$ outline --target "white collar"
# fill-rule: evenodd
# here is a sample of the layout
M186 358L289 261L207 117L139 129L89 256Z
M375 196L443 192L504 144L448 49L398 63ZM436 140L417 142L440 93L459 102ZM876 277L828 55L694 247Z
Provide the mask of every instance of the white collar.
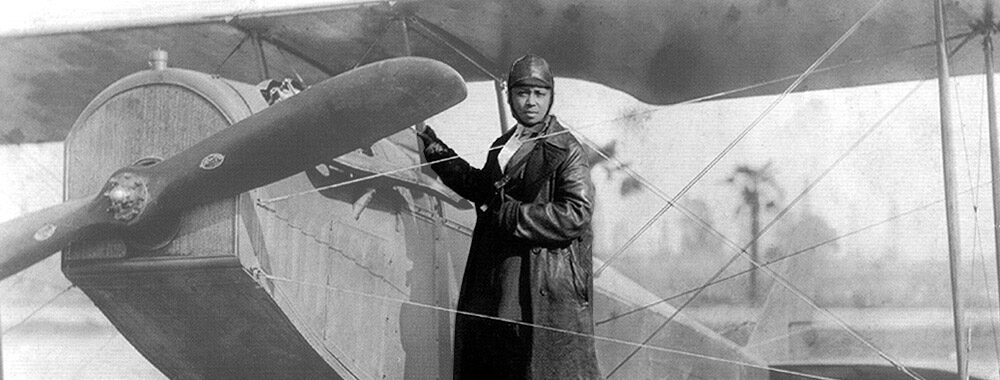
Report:
M534 133L541 132L542 129L544 129L544 125L541 123L537 124L536 126L538 130L533 130L527 127L520 123L518 123L515 128L516 128L515 132L512 138L520 138L525 135L530 133Z

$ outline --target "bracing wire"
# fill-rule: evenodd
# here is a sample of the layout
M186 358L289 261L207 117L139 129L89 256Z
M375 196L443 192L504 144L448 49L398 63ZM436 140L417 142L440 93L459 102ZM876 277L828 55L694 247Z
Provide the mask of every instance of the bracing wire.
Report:
M1000 371L1000 340L998 340L998 336L997 317L995 313L990 313L990 323L994 346L995 353L997 357L997 370ZM988 272L985 264L980 266L983 281L983 285L986 290L987 297L989 298L988 303L992 311L992 306L996 305L996 308L1000 308L1000 306L995 303L996 298L990 285ZM982 248L980 251L980 260L985 263L986 261Z
M970 263L972 276L967 285L974 289L975 279L975 269L979 258L979 265L982 269L984 288L992 305L992 298L985 267L986 261L982 244L983 236L978 212L981 208L981 197L979 191L975 191L972 196L973 202L973 246L972 259ZM967 175L970 183L977 183L981 179L983 139L982 126L982 116L978 123L979 128L975 168L976 172L975 179L973 179L972 170L973 166L970 157L970 151L965 130L965 121L959 94L959 83L952 78L948 78L954 85L953 90L956 101L962 142L966 163ZM998 332L996 320L991 317L990 324L995 352L998 353L997 362L998 369L1000 369L1000 338ZM957 52L963 46L977 35L972 33L960 43L953 51ZM972 349L970 326L968 343L965 350L970 353ZM986 94L984 90L980 99L981 111L986 104L984 100ZM971 325L971 316L966 313L965 318L967 326ZM972 358L965 356L967 366ZM984 111L977 114L982 115Z
M340 358L347 356L343 354L339 355L331 351L328 345L331 343L322 337L325 337L316 331L308 324L303 324L306 333L310 335L315 339L325 343L320 345L325 352L332 358L338 362L354 379L361 379L358 374L354 373L355 371L360 372L368 379L375 379L376 377L360 368L354 369L350 366L345 365ZM305 316L294 304L290 304L290 310L300 319ZM259 272L250 271L245 269L245 271L253 277L258 279L258 275L268 278L262 270L258 270ZM280 287L275 287L275 291L284 299L291 299L283 291ZM334 348L343 352L340 348L334 345ZM303 282L299 285L308 285Z
M246 32L244 36L238 43L227 55L218 65L215 70L215 74L218 75L221 71L224 66L227 62L236 52L240 50L244 43L251 38L251 34Z
M824 246L882 225L901 218L927 209L944 202L944 197L933 202L909 210L836 237L823 241L770 261L758 265L762 268L770 266L781 261L795 257L805 253L811 252L817 248ZM693 288L642 306L597 322L594 324L599 326L647 309L655 306L687 295L696 292L699 288ZM724 277L705 285L714 285L757 270L755 267ZM971 192L979 189L990 184L990 182L984 182L974 187L967 189L959 194ZM984 279L986 275L984 266L983 271Z
M460 157L453 156L423 163L416 164L387 171L359 177L354 179L316 188L267 199L257 199L257 205L264 208L269 208L269 204L312 193L317 193L323 191L342 187L406 171L418 169L438 163L454 160ZM565 133L569 131L563 131L524 140L529 141L533 139L539 139ZM484 152L487 152L501 148L501 147L491 148Z
M295 197L341 187L391 175L405 171L418 169L438 163L461 158L459 157L450 157L444 159L400 168L356 178L351 180L304 191L266 199L261 199L257 201L258 206L263 206L267 204L286 200ZM798 76L789 76L725 91L673 104L670 106L677 106L701 102L719 98L794 79ZM577 127L576 131L588 130L592 128L606 125L623 120L629 117L650 115L670 108L661 107L614 118L586 124ZM866 63L874 59L859 59L825 68L817 69L814 73L822 72L855 64ZM882 59L896 54L900 54L912 50L929 46L932 43L922 43L905 48L883 56L876 57L876 59ZM560 131L535 137L528 140L536 140L563 134L569 131ZM473 154L485 154L501 148L496 147L480 151L473 152ZM948 39L967 38L970 33L962 33Z
M995 313L990 313L991 328L995 352L997 359L997 366L998 376L1000 376L1000 337L998 337L998 324L1000 320ZM982 271L984 286L986 290L988 300L988 305L992 306L998 297L992 293L993 289L990 285L988 278L988 272L985 265L986 259L982 257L984 265L981 267ZM1000 286L1000 263L996 263L998 269L997 276L998 286ZM988 34L985 38L984 43L992 43L992 34ZM996 94L987 94L988 88L984 88L983 98ZM988 106L989 101L981 101L985 108ZM996 304L996 310L1000 310L1000 301ZM996 260L1000 260L1000 253L995 255ZM987 54L993 55L993 50L990 48ZM996 112L995 108L987 111L990 112ZM992 64L988 71L993 72ZM982 248L979 255L984 255ZM1000 233L994 229L994 233ZM995 224L1000 222L1000 221L994 221ZM983 134L980 130L980 136ZM992 63L992 59L989 61Z
M270 199L270 200L259 201L258 204L262 206L266 207L264 204L288 198L292 196L297 195L295 194L289 196ZM357 182L363 180L369 179L373 176L370 176L366 178L360 178L353 181ZM343 186L348 183L342 183L340 184L335 184L330 187L339 186ZM405 168L399 170L407 170L412 168ZM421 166L430 164L434 164L432 163L424 164L418 166ZM546 137L544 136L540 136L539 138ZM307 192L313 192L312 190Z
M62 177L54 171L47 165L43 163L39 160L33 155L28 154L24 154L24 151L20 151L19 158L24 158L29 161L30 161L38 168L54 180L59 183L63 181ZM10 143L9 139L7 142Z
M847 233L819 242L807 247L766 262L759 264L762 267L767 267L777 263L812 251L823 246L833 243L858 234L904 217L927 209L940 203L944 202L944 197L935 201L909 210L904 212L865 226ZM651 303L597 322L596 325L601 325L647 309L656 305L676 299L695 292L698 288L693 288L674 295ZM716 280L706 285L714 285L751 272L757 270L757 268L750 268ZM990 184L988 182L980 185L980 187ZM964 192L973 191L971 188Z
M277 50L280 56L285 63L290 69L295 76L298 81L303 85L307 85L305 81L296 68L294 63L290 60L284 50L278 46L274 46L275 50Z
M979 254L982 265L980 266L982 274L983 286L986 291L986 295L988 300L987 305L991 307L996 299L993 295L993 290L988 279L986 265L985 250L979 247ZM989 318L996 359L998 374L1000 374L1000 335L998 335L998 323L1000 323L993 312ZM982 126L982 118L980 118L979 129L979 144L980 152L977 156L977 181L981 180L982 158L983 137ZM981 107L979 115L987 114L985 112L996 112L996 110L988 110L984 111L988 105L988 96L993 95L987 93L988 89L984 85L984 90L981 95L980 101ZM991 43L992 34L987 34L984 38L984 44ZM976 210L976 231L979 232L978 211L978 206ZM984 49L986 54L993 54L992 49ZM977 192L976 197L977 206L978 204L979 196ZM976 244L982 244L981 238ZM1000 310L1000 304L997 304L997 309ZM1000 273L997 273L999 281L1000 279ZM991 66L988 71L993 72Z
M344 186L350 183L354 183L370 179L374 177L386 175L404 170L411 170L411 169L427 165L433 164L433 162L425 164L417 165L410 167L399 169L393 171L382 173L377 174L366 177L360 178L347 182L333 185L323 188L324 189L342 186ZM269 199L270 200L262 200L258 201L258 205L263 207L267 207L266 204L272 202L290 198L290 197L301 194L314 192L321 189L316 189L297 194L293 194L288 196ZM540 136L537 138L543 138L549 136Z
M306 193L310 193L315 191L319 189L315 189L301 193L288 195L283 197L273 198L269 200L262 200L258 201L258 205L259 205L265 208L268 208L267 203L283 200L294 196L299 195ZM369 179L372 177L377 176L378 174L370 176L358 178L354 180L344 182L325 187L323 189L331 188L334 187L345 186L352 183L355 183ZM386 175L397 172L405 170L409 170L420 167L426 165L430 165L436 163L436 160L435 162L431 162L424 164L419 165L415 165L410 167L403 168L380 174L382 175ZM884 118L878 123L876 123L876 125L869 129L869 131L851 148L852 152L862 140L869 135L874 131L874 127L880 124L886 118ZM916 87L914 90L903 99L905 101L914 91L915 93ZM730 262L730 263L734 260L739 257L738 253L737 255L733 256L733 258ZM768 226L773 225L773 223L779 218L780 218L780 214L779 217L774 219L770 225ZM830 167L824 175L828 173L834 167ZM902 102L902 101L895 106L898 107ZM839 161L838 159L838 162L842 160L844 157L843 155ZM438 160L441 161L447 160L453 158L447 158L449 159ZM892 363L898 367L899 365L895 363L894 363ZM542 138L545 136L541 136L537 138ZM606 160L609 157L605 156ZM883 354L881 354L885 357L888 357ZM714 232L718 233L718 230ZM861 336L859 335L855 335L859 337ZM890 115L891 113L893 111L890 111ZM800 195L800 199L801 197L803 195ZM835 168L836 164L834 164ZM598 152L600 153L599 149ZM646 185L649 186L649 184ZM704 221L701 222L704 223ZM807 191L809 190L808 188ZM777 274L772 274L775 275ZM719 276L714 276L717 277ZM869 342L864 342L867 343Z
M611 370L607 377L611 376L624 366L630 360L661 331L680 314L680 312L694 300L704 290L708 288L704 285L697 288L693 294L684 301L680 306L676 307L669 317L664 320L659 326L642 341L641 345L635 346L633 350L620 362ZM735 260L741 256L740 253L732 256L726 264L718 269L711 277L709 282L716 280Z
M765 232L791 208L796 203L802 199L813 187L845 158L890 115L924 83L922 82L912 90L860 138L831 166L787 207L780 212L772 221L761 230L760 234L752 239L757 239ZM916 376L914 374L869 342L865 341L863 338L835 316L827 312L828 315L839 323L854 336L858 338L864 343L875 350L881 356L905 373L911 376ZM734 262L735 255L707 282L711 283L716 280L728 266ZM695 289L694 294L682 305L678 309L675 314L689 304L704 288L704 286ZM800 295L808 303L819 310L826 312L800 292L788 287L795 295ZM764 269L779 283L784 285L787 281L769 269ZM651 223L647 222L640 231L627 242L626 246L635 241L636 236L640 235L649 227ZM620 364L611 372L614 373L626 361L634 355L638 351L635 351ZM662 329L666 323L657 328L647 340L650 339ZM667 207L676 203L676 197L667 203ZM737 255L745 255L745 248L742 248ZM666 207L654 216L654 219L660 216ZM608 263L606 262L596 273L607 267ZM646 181L640 180L643 184L649 186ZM667 323L673 318L668 318ZM759 267L755 262L754 265Z
M862 137L861 139L860 139L843 155L841 157L834 165L827 169L827 170L824 174L824 176L830 172L836 165L838 163L843 160L843 158L857 147L860 143L862 141L873 132L874 132L875 128L876 127L880 125L888 116L890 114L897 108L915 92L918 87L919 89L919 84L917 87L908 94L888 113L878 122L871 127ZM884 354L885 353L880 353L882 356L887 358L892 363L898 367L901 367L897 363L893 363L893 360L888 358L888 355ZM811 187L810 185L810 189L815 186L815 184L819 182L817 180ZM771 272L773 273L768 273L775 277L778 274ZM733 258L734 259L740 256L739 255L735 255ZM755 264L760 268L761 264ZM860 335L856 335L856 332L855 334L856 336L860 338ZM813 306L818 308L818 306L814 305ZM800 200L801 198L801 194L799 198ZM779 218L775 218L776 221ZM773 225L773 222L769 225ZM867 342L863 342L869 344L871 344ZM730 244L734 244L736 243L732 243ZM723 280L719 280L720 282ZM716 233L718 233L717 230ZM604 157L607 158L609 157ZM639 179L642 180L644 179ZM768 264L763 264L766 265Z
M822 73L858 64L872 62L888 58L911 51L934 46L937 42L928 42L914 45L871 57L860 58L847 61L837 64L816 69L813 74ZM679 105L691 104L719 98L743 92L796 79L799 75L791 75L783 77L742 87L717 93L691 99L674 104ZM965 39L959 44L959 48L974 36L974 32L967 32L946 38L949 41L960 38ZM644 115L655 111L636 112L636 115Z
M873 132L875 127L879 125L903 103L908 98L913 95L923 82L922 82L912 90L885 115L874 125L865 132L860 139L855 142L849 150L839 157L837 161L822 174L819 178L819 181L824 177L841 161L850 153L869 135ZM861 339L862 342L879 352L879 355L887 359L895 366L905 373L913 375L906 369L871 344L871 343ZM795 201L783 210L782 213L787 212L794 203L800 200L810 189L818 184L818 180L812 183L808 188L797 197ZM691 299L698 296L703 288L699 287L692 291L693 295L679 308L682 309L690 303ZM761 232L762 233L757 236L753 239L758 239L771 225L781 217L782 214L780 214L770 222ZM780 285L787 281L782 278L776 275L771 275ZM713 283L722 272L720 269L707 283ZM853 332L845 323L843 327L856 337L861 338L861 336ZM725 264L723 270L735 261L732 259ZM835 319L839 323L844 323L830 313L829 316ZM746 255L744 247L737 255ZM827 313L827 311L822 309L816 305L812 305L817 309ZM811 300L804 298L802 299L806 302L812 304ZM761 268L767 272L771 272L770 269ZM601 269L602 269L608 265L606 262ZM800 292L793 291L797 296ZM802 294L803 298L806 295Z
M335 252L358 267L364 270L371 276L378 279L391 289L400 294L406 294L406 291L391 281L383 275L380 274L370 266L347 254L343 248L336 246L322 238L318 234L310 232L305 228L292 222L289 218L281 215L273 208L266 207L265 210L270 211L274 218L282 222L289 228L297 232L301 235L312 240L314 243L318 244L331 251Z
M364 179L360 179L358 180L362 180ZM798 84L794 85L797 86L797 85ZM800 78L801 80L801 77ZM341 184L341 186L342 186L342 185Z
M406 170L410 170L414 168L415 167L408 167L406 168L405 168L394 171L392 172L396 172ZM370 179L371 175L369 178L359 178L359 179L352 182L359 182L359 180ZM770 264L770 262L768 263L761 264L761 266L766 266ZM13 327L9 329L3 332L6 333L14 328ZM822 71L827 69L820 69L815 72L819 72ZM69 288L62 292L64 293L69 290ZM746 271L748 272L756 269L756 268ZM238 45L236 50L235 48L234 51L235 52L239 47ZM721 279L720 282L725 280L726 279ZM339 185L343 186L345 184L339 184ZM424 165L418 165L420 166L415 166L417 167L422 166ZM369 46L369 51L371 48L371 46ZM728 278L732 278L732 276L730 277L726 277ZM242 40L240 44L244 43L242 42ZM366 55L368 54L366 51ZM817 377L815 378L819 378L821 377ZM33 311L32 316L34 313ZM232 53L229 54L232 55ZM708 99L708 97L705 98ZM61 292L60 295L62 294ZM722 96L721 94L720 96ZM702 100L704 100L703 98ZM744 273L746 273L745 271ZM43 307L45 307L44 305ZM374 46L374 43L373 44ZM228 60L228 57L227 58ZM964 135L963 136L964 138ZM58 295L57 296L58 298ZM50 301L51 303L51 300ZM36 311L37 313L37 310ZM30 319L30 316L29 317Z
M779 369L757 364L722 358L680 350L638 343L625 340L568 330L510 319L476 313L403 299L396 298L349 289L327 284L318 284L281 277L266 273L258 267L252 270L254 277L312 287L373 299L413 306L425 309L502 322L565 334L589 338L606 342L630 346L638 346L660 352L723 363L804 377L814 379L834 380L830 378L804 373Z
M677 314L697 298L710 284L718 279L738 257L742 256L757 268L761 266L746 254L746 248L768 231L830 173L872 134L903 104L926 82L920 82L876 122L872 125L844 152L768 223L760 231L748 244L742 247L736 246L734 242L722 236L723 241L738 251L703 285L696 289L693 293L673 314ZM825 311L807 296L792 289L784 278L768 268L761 268L777 282L791 291L812 307L818 310ZM897 368L903 368L904 373L911 373L903 366L857 334L852 334L868 346L872 348ZM673 319L669 318L646 339L651 339ZM634 351L627 358L614 369L612 373L638 352ZM606 261L598 271L602 270L608 266ZM653 186L646 181L639 179L643 183ZM676 202L676 198L671 200L669 204ZM653 191L658 194L663 191ZM645 227L651 224L647 222ZM846 323L843 323L846 329Z
M997 299L993 294L993 290L988 279L988 273L986 267L986 261L984 250L980 248L979 253L982 264L981 268L984 288L986 289L987 303L989 309L993 310L992 306ZM996 359L998 375L1000 375L1000 336L998 336L998 324L1000 321L995 313L991 312L989 317ZM987 75L995 75L992 65L992 61L993 49L987 48L992 45L992 33L987 33L984 37L984 53L992 56L987 61L990 65L988 69ZM989 107L988 97L996 94L988 93L989 87L985 86L980 102L983 108ZM992 8L986 13L990 23L993 23L992 16ZM996 263L998 268L997 277L998 285L1000 285L1000 263ZM980 118L980 149L982 149L982 123ZM977 163L977 180L981 174L981 163ZM993 113L997 111L994 109L990 109L985 112ZM1000 303L996 303L996 309L1000 311ZM996 254L996 260L1000 260L1000 254ZM994 234L1000 233L994 228ZM1000 222L995 220L993 224L1000 223ZM981 159L982 153L977 157ZM980 115L986 113L981 111ZM995 132L991 130L990 133Z
M949 57L953 55L963 47L975 37L978 35L973 32L968 32L955 48L952 49L949 53Z
M765 267L786 259L805 253L812 251L817 248L851 236L856 235L873 228L892 221L927 209L944 202L943 198L909 210L880 221L861 228L818 243L769 262L760 264L761 267ZM327 288L327 289L346 292L366 296L371 296L365 293L347 290L342 290L338 288L334 289L327 285L310 284L299 281L291 280L268 275L267 278L279 281L285 281L310 286ZM488 316L482 316L429 305L428 307L438 310L461 313L486 318L497 319L499 318ZM689 290L653 304L647 305L642 309L650 307L661 302L665 302L692 292L695 290ZM635 309L627 313L596 323L599 325L638 311L641 309ZM721 282L756 269L750 269L716 281ZM410 303L410 301L400 300L385 296L372 296L397 302ZM989 185L989 181L978 185L978 188ZM961 193L967 193L976 189L970 188ZM623 342L623 344L635 345L637 343L629 342ZM664 350L653 347L649 347L655 350L664 351ZM791 374L797 374L792 372L778 371ZM255 273L263 274L262 271L257 270ZM602 339L608 341L614 341L610 339ZM421 304L416 306L425 306ZM601 337L595 337L596 340Z
M971 289L975 282L975 270L977 257L981 252L981 231L979 221L980 195L980 191L975 191L972 195L973 233L973 242L971 255L972 259L969 263L972 275L967 281L966 286ZM966 125L959 94L960 92L960 84L952 78L947 78L952 84L952 95L956 101L956 106L959 122L958 124L966 166L966 173L969 181L973 184L972 168L968 140L965 129ZM967 353L971 352L972 342L971 327L968 327L969 334L966 341L967 345L963 349ZM980 148L976 155L977 159L976 171L978 179L979 171L979 157L982 153L981 148L981 132L978 147ZM964 313L965 326L971 326L971 317L968 313ZM966 369L970 361L970 355L964 355Z
M369 44L367 48L360 58L356 62L352 67L352 69L356 69L366 60L373 50L376 45L382 40L387 33L390 28L394 23L394 20L390 20L382 29L377 38L373 40L371 44Z
M862 22L869 18L885 1L879 0L831 46L801 74L778 96L748 125L692 179L672 198L672 202L666 203L656 215L656 219L668 210L710 171L758 125L793 91L835 51L861 26ZM637 239L634 234L631 239L605 262L604 266L608 265L616 259ZM636 235L640 234L650 227L648 223Z
M5 335L21 326L33 317L42 310L49 306L60 297L75 287L74 285L70 285L52 297L30 313L24 318L13 325L2 331L2 335Z
M970 288L974 288L976 280L976 267L980 268L983 282L983 287L985 291L987 299L987 305L992 308L993 302L993 295L988 278L988 273L986 269L986 262L981 236L978 232L981 227L977 215L975 218L974 225L977 233L974 236L974 250L971 262L971 278L969 281ZM989 320L995 353L1000 353L1000 346L998 346L996 318L990 312ZM971 353L973 345L972 340L972 327L968 327L969 333L967 343L967 352ZM971 317L966 313L965 318L966 326L971 326ZM997 354L997 367L1000 371L1000 354ZM971 358L966 358L966 367L970 364ZM977 256L981 265L976 265ZM973 212L978 214L978 211Z
M842 319L832 312L826 309L817 306L800 290L789 283L783 277L771 275L773 279L801 299L809 303L819 311L837 324L845 331L857 340L864 344L877 353L879 357L888 362L901 372L914 379L924 379L922 376L912 371L900 362L867 340ZM761 268L766 272L774 272L768 267Z
M825 172L797 197L796 202L800 199L814 187L834 168L865 140L880 124L918 90L923 83L922 81L906 95L889 111L877 122L871 127L845 152L840 156L834 164L827 168ZM625 313L616 316L603 321L598 322L598 324L610 322L616 319L653 306L657 304L671 300L687 294L695 293L700 289L696 288ZM662 192L639 175L626 167L626 171L635 178L639 176L637 179L645 186L661 197L665 197ZM697 221L734 248L740 250L739 254L745 255L745 249L741 249L712 227L700 220L695 220ZM707 282L704 286L713 285L740 275L751 272L758 268L752 268L727 277L723 279L714 279ZM774 261L764 264L765 266L793 255L789 255ZM594 273L598 273L608 265L606 264ZM874 227L873 225L862 229L862 230ZM951 52L951 54L957 53L957 49ZM787 211L790 207L789 205L783 212ZM772 223L780 217L780 215L772 221ZM818 245L810 248L811 249L818 247ZM605 159L611 159L605 155ZM856 231L850 234L856 233L861 231ZM795 254L804 253L800 251ZM889 220L896 219L891 217ZM753 239L759 238L759 235ZM679 206L675 204L675 207Z

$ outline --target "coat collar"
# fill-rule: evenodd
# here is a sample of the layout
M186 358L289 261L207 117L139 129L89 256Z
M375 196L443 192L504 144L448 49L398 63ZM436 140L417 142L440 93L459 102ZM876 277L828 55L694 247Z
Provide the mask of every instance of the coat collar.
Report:
M504 172L508 176L518 176L524 165L523 161L527 159L535 149L536 146L550 138L546 137L541 137L531 140L525 141L519 150L511 157L506 166ZM546 136L552 130L553 126L557 126L561 129L556 121L555 116L550 115L546 117L545 124L540 130L538 136ZM519 128L513 128L505 134L504 144L517 133Z
M566 130L557 119L555 115L549 115L545 126L541 131L540 136L547 136L534 141L562 149L568 149L570 144L571 138ZM493 147L503 146L509 139L513 137L518 128L511 128L494 141ZM500 149L496 149L495 152L498 153Z
M554 158L561 153L568 150L572 138L552 115L539 136L548 136L525 142L509 161L505 170L495 185L498 189L505 187L511 182L510 190L520 187L524 183L514 178L523 179L529 172L531 178L544 178L557 166L560 161ZM513 132L509 131L496 140L502 146L508 140L513 137Z

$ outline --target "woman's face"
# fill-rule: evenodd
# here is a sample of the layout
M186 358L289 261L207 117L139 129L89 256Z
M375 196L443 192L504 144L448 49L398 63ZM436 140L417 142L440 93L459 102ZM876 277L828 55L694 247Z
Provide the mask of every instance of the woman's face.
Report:
M552 90L544 87L528 86L519 86L512 89L510 94L512 111L519 122L527 126L532 126L543 121L545 117L548 113L552 98Z

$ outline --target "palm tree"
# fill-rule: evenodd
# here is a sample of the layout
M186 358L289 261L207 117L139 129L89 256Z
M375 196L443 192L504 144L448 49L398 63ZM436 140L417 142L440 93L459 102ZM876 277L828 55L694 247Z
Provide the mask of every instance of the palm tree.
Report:
M751 240L749 246L750 255L754 262L760 262L758 238L760 234L760 220L762 204L765 209L775 209L775 198L781 198L782 190L778 186L770 169L773 162L769 162L758 168L754 168L749 165L738 165L726 181L739 187L744 201L737 210L737 213L747 207L750 212L750 232ZM748 299L751 303L756 303L759 297L758 272L752 270L749 274ZM768 202L763 200L766 195Z

